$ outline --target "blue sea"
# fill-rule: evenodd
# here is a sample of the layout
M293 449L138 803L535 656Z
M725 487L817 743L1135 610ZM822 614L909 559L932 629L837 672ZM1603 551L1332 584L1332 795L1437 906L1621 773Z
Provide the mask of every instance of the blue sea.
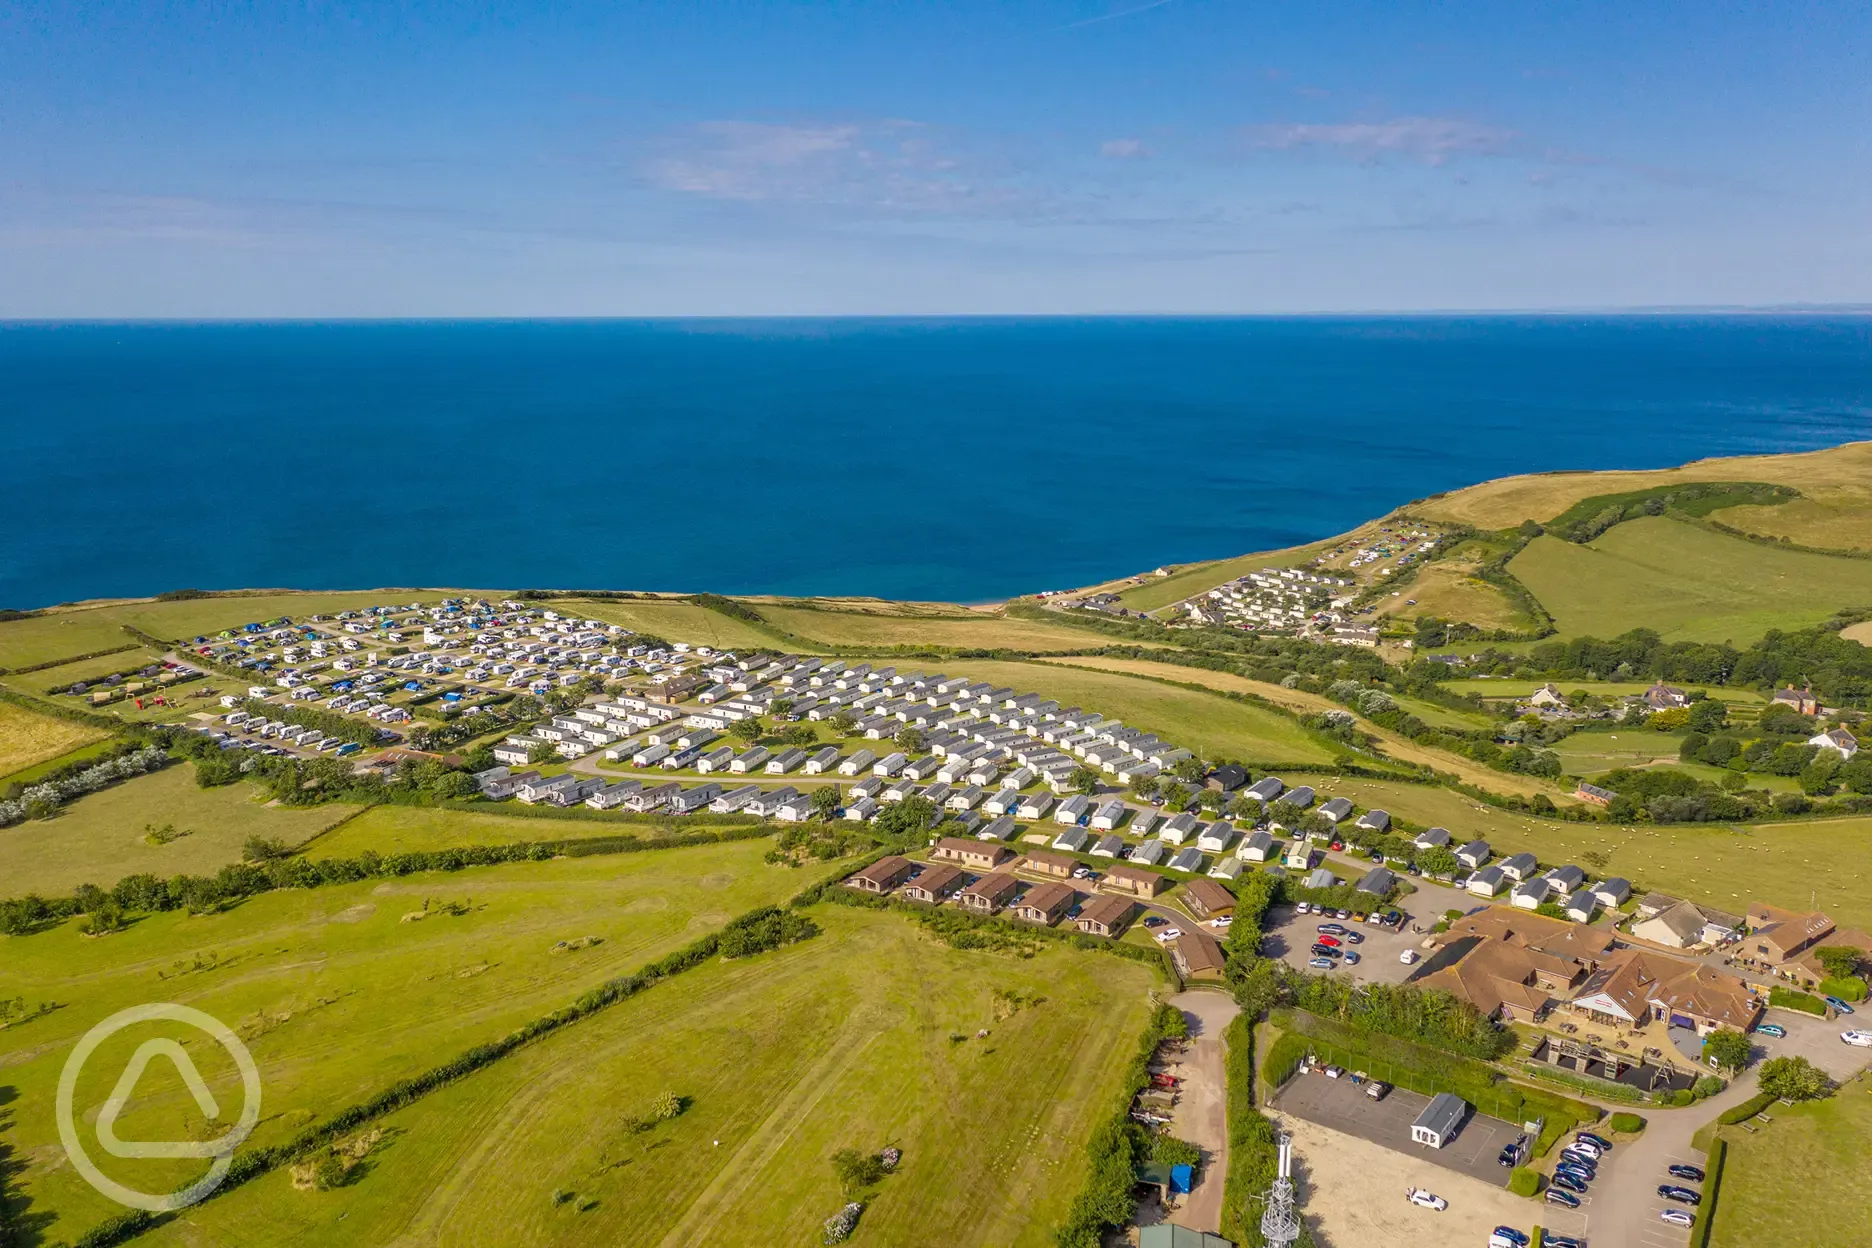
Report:
M1695 315L1580 317L0 324L0 607L183 588L435 586L623 588L981 600L1320 538L1431 493L1518 471L1659 467L1705 456L1810 449L1872 436L1872 317Z

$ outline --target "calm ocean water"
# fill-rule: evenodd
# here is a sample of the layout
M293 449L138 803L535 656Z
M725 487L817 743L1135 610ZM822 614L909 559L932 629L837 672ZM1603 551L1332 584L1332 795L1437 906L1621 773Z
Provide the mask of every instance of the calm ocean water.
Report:
M642 588L979 600L1328 536L1408 500L1506 473L1565 468L1657 467L1707 455L1809 449L1872 435L1872 317L1670 317L0 325L0 429L6 454L0 498L0 607L191 587L436 585Z

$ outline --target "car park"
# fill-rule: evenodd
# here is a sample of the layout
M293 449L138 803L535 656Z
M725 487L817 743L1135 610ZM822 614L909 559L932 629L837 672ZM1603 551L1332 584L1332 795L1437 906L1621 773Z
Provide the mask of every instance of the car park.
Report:
M1682 1210L1674 1209L1665 1209L1660 1211L1660 1220L1672 1225L1683 1228L1692 1228L1695 1223L1694 1215Z
M1755 1029L1756 1033L1773 1038L1784 1038L1787 1034L1785 1029L1779 1025L1770 1023L1760 1024Z
M1841 1038L1843 1042L1856 1047L1872 1047L1872 1032L1853 1030L1841 1032Z
M1448 1200L1424 1189L1414 1188L1407 1188L1407 1197L1410 1203L1419 1207L1439 1211L1448 1209Z
M1658 1186L1657 1193L1662 1198L1693 1206L1700 1204L1701 1197L1699 1193L1691 1189L1676 1185L1666 1184Z
M1702 1182L1705 1178L1705 1172L1700 1168L1692 1165L1682 1164L1673 1164L1668 1167L1668 1173L1674 1177L1694 1182Z
M1571 1209L1577 1209L1582 1205L1579 1196L1563 1189L1549 1186L1544 1196L1547 1203Z

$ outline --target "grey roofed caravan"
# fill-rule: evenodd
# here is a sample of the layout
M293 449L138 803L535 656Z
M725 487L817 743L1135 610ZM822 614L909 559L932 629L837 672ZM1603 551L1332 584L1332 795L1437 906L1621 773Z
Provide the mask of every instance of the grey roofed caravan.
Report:
M1450 1143L1469 1111L1469 1104L1453 1093L1441 1092L1436 1095L1412 1123L1411 1132L1413 1142L1440 1149Z

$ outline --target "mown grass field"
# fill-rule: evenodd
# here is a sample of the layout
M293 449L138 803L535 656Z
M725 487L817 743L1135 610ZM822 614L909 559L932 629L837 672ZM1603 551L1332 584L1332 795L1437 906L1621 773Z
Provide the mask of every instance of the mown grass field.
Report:
M0 623L0 667L11 668L66 658L123 645L133 640L122 628L127 623L164 639L187 638L285 615L293 618L389 603L433 602L465 591L435 590L371 590L339 592L275 593L202 598L175 602L125 601L55 610L40 616Z
M1491 679L1451 679L1441 685L1451 692L1476 694L1487 700L1519 699L1530 695L1547 683L1536 680ZM1565 679L1556 683L1565 696L1581 690L1607 699L1645 693L1651 682L1590 681ZM1700 690L1709 696L1728 703L1733 707L1759 707L1767 704L1760 693L1745 688L1686 685L1681 687L1691 692Z
M238 1031L263 1074L264 1100L255 1144L284 1139L307 1123L494 1038L755 908L786 898L815 876L761 862L766 843L754 842L481 868L262 895L215 916L157 913L110 937L86 939L72 922L52 931L6 939L0 966L0 999L55 1000L65 1008L0 1033L0 1083L17 1089L10 1140L28 1164L20 1182L34 1210L59 1215L46 1238L69 1240L116 1210L62 1162L52 1102L64 1056L88 1027L119 1009L149 1001L175 1001L202 1009ZM145 1073L123 1126L125 1138L184 1139L193 1102L165 1062ZM101 1047L78 1086L77 1104L94 1113L146 1030L132 1027ZM238 1080L212 1040L188 1045L223 1107L239 1104ZM288 1214L298 1197L280 1176L277 1187L261 1184L262 1208ZM338 1234L325 1224L322 1242L384 1243L371 1233ZM153 1185L180 1163L135 1162ZM586 1057L577 1039L562 1050L570 1079ZM583 950L554 952L556 942L599 937ZM271 1230L256 1222L246 1242L271 1243ZM602 1100L580 1099L580 1113L595 1115ZM741 1093L752 1104L765 1100L751 1083ZM405 922L432 902L430 917ZM480 1144L497 1146L496 1134L480 1134ZM461 914L442 912L442 903L459 903ZM563 1139L543 1146L558 1156Z
M195 784L192 763L176 763L158 772L134 778L68 803L54 819L29 821L0 830L0 896L64 893L87 881L108 889L126 875L145 872L165 877L181 873L208 874L239 858L247 838L257 835L299 845L356 809L339 803L300 809L273 807L254 800L252 786L240 784L205 790ZM146 828L152 824L190 833L163 845L152 845L146 838Z
M1060 663L1118 673L1132 673L1202 685L1217 690L1250 693L1296 713L1305 714L1341 708L1323 696L1231 674L1150 661L1087 657L1056 660ZM1376 736L1387 757L1434 768L1495 792L1530 796L1543 792L1557 802L1566 800L1568 791L1536 778L1495 771L1460 756L1420 745L1360 718L1361 730Z
M35 765L60 756L103 738L108 734L96 728L39 714L6 702L0 702L0 779Z
M1114 671L1056 664L959 660L942 664L944 673L1040 693L1153 732L1208 759L1225 758L1300 763L1331 761L1332 752L1290 719L1275 712L1190 689L1180 689ZM1189 681L1211 673L1154 664Z
M636 632L660 637L673 642L681 641L724 649L750 648L774 651L781 644L770 635L746 623L705 607L679 600L564 600L553 604L557 610L621 625Z
M1751 1133L1734 1128L1724 1130L1727 1152L1718 1198L1711 1242L1716 1248L1825 1248L1872 1243L1872 1189L1864 1181L1867 1159L1872 1157L1872 1086L1863 1076L1844 1085L1836 1095L1823 1101L1774 1107L1772 1124Z
M1611 637L1638 627L1655 629L1667 640L1750 643L1772 628L1797 628L1826 620L1839 608L1872 604L1872 561L1781 550L1662 518L1647 518L1618 525L1586 547L1543 536L1528 545L1509 567L1554 617L1561 636Z
M329 1193L296 1192L278 1173L192 1210L149 1244L307 1245L333 1242L482 1245L496 1226L502 1243L520 1245L818 1245L822 1222L845 1201L827 1160L839 1147L903 1149L902 1165L878 1187L853 1243L1043 1245L1083 1180L1083 1146L1095 1121L1116 1109L1116 1081L1144 1023L1152 972L1117 958L1052 949L1031 960L947 948L901 917L825 906L814 910L822 936L760 959L701 967L532 1047L388 1119L390 1144L361 1183ZM691 1101L681 1118L634 1136L622 1121L666 1089ZM1001 988L1045 999L998 1021L991 994Z
M1701 460L1678 468L1648 471L1572 472L1507 477L1475 485L1410 508L1413 513L1487 529L1507 529L1529 519L1544 523L1586 498L1696 481L1756 481L1791 485L1808 497L1823 501L1850 499L1864 493L1872 477L1872 440L1798 454L1731 457ZM1850 547L1849 530L1811 544L1827 547ZM1741 508L1719 510L1715 518L1734 525L1732 518Z
M1865 488L1820 499L1801 498L1776 506L1748 506L1720 509L1712 519L1745 532L1777 538L1820 549L1872 550L1872 481Z
M1417 824L1447 826L1459 840L1484 838L1499 852L1531 851L1548 863L1576 862L1591 874L1624 876L1640 888L1667 892L1738 912L1757 899L1801 911L1817 906L1842 926L1872 926L1872 897L1865 891L1862 865L1872 848L1872 817L1755 825L1741 830L1718 824L1624 826L1547 820L1487 806L1449 788L1321 775L1307 780L1324 796L1345 795L1362 807L1379 807Z
M591 819L516 816L435 808L383 805L369 810L318 838L307 848L310 858L352 857L369 850L383 854L530 841L559 840L618 835L650 836L663 832L695 832L711 828L707 818L673 818L662 824Z
M1842 630L1842 636L1868 646L1872 646L1872 621L1865 621Z
M44 697L49 689L67 689L75 683L95 681L113 673L158 662L161 656L157 651L143 646L120 653L104 655L27 673L12 673L0 678L0 683L29 696Z
M792 608L762 604L758 609L768 621L780 628L818 642L830 650L859 647L924 646L952 649L1007 649L1035 651L1080 649L1108 644L1108 639L1096 632L1062 623L1005 618L981 612L966 617L893 615Z

